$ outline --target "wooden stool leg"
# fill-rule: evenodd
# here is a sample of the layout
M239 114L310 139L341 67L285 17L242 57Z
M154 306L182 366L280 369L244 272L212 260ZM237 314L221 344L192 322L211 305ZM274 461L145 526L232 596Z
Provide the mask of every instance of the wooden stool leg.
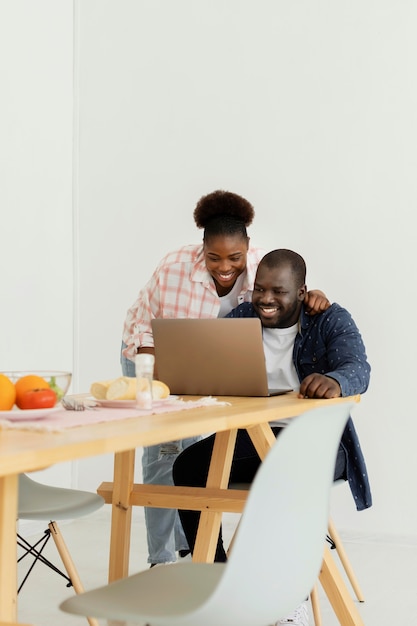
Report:
M82 593L84 589L70 554L56 522L50 522L48 526L55 543L58 552L64 565L69 577L71 580L74 590L77 594ZM99 622L94 618L87 617L90 626L99 626Z
M315 626L322 626L321 614L318 593L318 588L317 583L312 590L310 596L311 603L312 607L314 622Z
M364 596L353 570L342 542L338 533L332 521L329 519L328 529L330 537L334 543L337 552L344 569L359 602L364 602Z

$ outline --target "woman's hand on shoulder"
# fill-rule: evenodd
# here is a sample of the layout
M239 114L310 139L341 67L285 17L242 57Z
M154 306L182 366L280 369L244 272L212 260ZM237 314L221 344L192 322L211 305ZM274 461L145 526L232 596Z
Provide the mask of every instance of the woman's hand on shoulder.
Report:
M312 290L307 292L304 302L307 314L314 315L320 313L326 310L331 306L330 302L322 291L318 290Z

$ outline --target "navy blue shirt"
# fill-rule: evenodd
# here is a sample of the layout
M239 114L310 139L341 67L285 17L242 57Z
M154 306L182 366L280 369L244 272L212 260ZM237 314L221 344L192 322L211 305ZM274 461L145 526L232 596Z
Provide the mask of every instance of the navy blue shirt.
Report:
M293 360L300 382L309 374L318 373L334 378L340 384L342 396L362 394L368 389L371 369L367 359L364 343L357 327L349 312L335 302L324 312L314 315L307 315L303 305L299 321L299 329L294 342ZM352 418L349 418L341 440L341 445L346 454L347 476L357 510L369 508L372 504L372 499L366 466ZM252 303L241 303L225 317L258 317Z

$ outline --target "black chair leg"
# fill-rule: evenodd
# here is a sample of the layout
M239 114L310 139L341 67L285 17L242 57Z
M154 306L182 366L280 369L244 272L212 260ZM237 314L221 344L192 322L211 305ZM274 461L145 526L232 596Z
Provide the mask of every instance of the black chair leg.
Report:
M24 550L24 553L19 557L17 562L20 563L23 559L29 555L33 557L33 560L26 573L18 589L18 593L19 593L32 571L37 562L42 563L61 576L67 581L66 587L72 587L72 582L70 578L43 555L42 553L49 540L52 537L49 528L44 531L44 535L36 543L32 545L25 539L21 535L17 534L17 545Z

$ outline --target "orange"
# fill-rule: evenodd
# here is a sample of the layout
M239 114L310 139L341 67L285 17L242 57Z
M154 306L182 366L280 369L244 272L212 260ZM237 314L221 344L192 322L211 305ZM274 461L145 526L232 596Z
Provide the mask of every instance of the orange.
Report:
M0 411L7 411L12 409L15 402L16 395L15 384L6 376L0 373Z
M15 385L16 397L15 402L20 409L21 400L22 396L25 392L34 390L35 389L48 389L49 385L47 381L43 378L37 375L26 375L16 381Z

